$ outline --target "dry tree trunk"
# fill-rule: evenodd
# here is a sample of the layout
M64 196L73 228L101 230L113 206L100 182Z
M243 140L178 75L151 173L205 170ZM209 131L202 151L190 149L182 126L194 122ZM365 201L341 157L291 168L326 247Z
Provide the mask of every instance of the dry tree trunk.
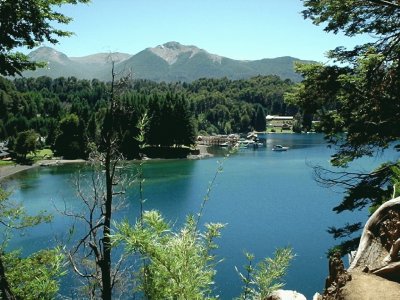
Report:
M348 270L351 271L355 270L373 273L382 277L390 279L395 279L399 280L400 268L399 256L400 244L400 196L381 205L371 216L364 227L359 246L356 255L351 264Z

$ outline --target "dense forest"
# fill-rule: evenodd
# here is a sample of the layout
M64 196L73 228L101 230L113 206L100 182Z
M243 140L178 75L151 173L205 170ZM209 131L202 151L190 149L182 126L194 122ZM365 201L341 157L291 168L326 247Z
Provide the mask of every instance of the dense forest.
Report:
M289 80L282 80L276 76L259 76L247 80L209 79L202 79L189 83L157 83L146 80L133 80L119 97L117 116L120 153L131 160L139 155L139 143L136 138L139 133L137 124L145 114L148 118L145 129L146 133L144 143L149 146L166 147L188 146L193 145L197 134L225 134L247 132L255 129L266 130L259 125L259 119L264 120L266 114L293 115L298 112L298 107L284 103L284 95L294 84ZM38 136L43 144L55 150L56 154L68 158L86 158L92 145L99 145L101 133L107 122L106 111L111 85L97 80L79 80L73 77L52 79L46 76L38 78L19 78L12 81L0 77L0 140L9 140L9 148L25 154L17 145L26 143L26 137Z

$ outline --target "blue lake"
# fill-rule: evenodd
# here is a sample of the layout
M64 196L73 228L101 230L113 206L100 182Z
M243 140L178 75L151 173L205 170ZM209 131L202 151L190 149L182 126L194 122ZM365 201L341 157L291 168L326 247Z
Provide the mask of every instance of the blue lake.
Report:
M321 135L269 134L267 138L267 147L258 149L241 149L223 162L223 172L219 174L212 189L210 199L206 205L202 222L219 222L227 224L219 241L218 258L224 259L218 266L216 281L217 288L216 293L223 299L231 299L240 295L241 283L234 266L243 271L242 267L246 262L244 255L245 251L253 253L258 261L267 256L271 256L277 247L291 246L296 254L286 278L286 289L296 290L306 295L309 300L316 291L322 291L328 271L326 252L335 242L326 231L328 227L334 225L339 226L346 222L359 221L366 222L366 212L336 214L331 210L340 200L344 194L318 186L314 180L311 165L318 164L329 167L329 158L333 151L327 147ZM60 215L56 208L63 209L65 203L70 207L80 207L72 182L81 168L86 173L84 166L77 165L66 165L64 166L32 169L26 172L18 174L6 180L5 184L12 192L11 198L22 202L31 213L45 209L55 214L54 223L42 225L13 240L12 247L23 247L25 253L53 245L68 231L71 221ZM184 222L186 214L198 212L210 182L214 176L222 157L216 156L212 158L200 160L159 160L149 161L144 164L145 183L144 187L145 209L159 209L168 220L178 225ZM139 210L139 193L137 185L128 190L128 206L116 214L117 219L127 218L134 222ZM353 168L375 165L383 158L379 157L362 161ZM282 144L291 148L285 152L275 152L271 150L273 144ZM68 284L64 283L63 291L68 294ZM134 172L136 166L132 163L128 168Z

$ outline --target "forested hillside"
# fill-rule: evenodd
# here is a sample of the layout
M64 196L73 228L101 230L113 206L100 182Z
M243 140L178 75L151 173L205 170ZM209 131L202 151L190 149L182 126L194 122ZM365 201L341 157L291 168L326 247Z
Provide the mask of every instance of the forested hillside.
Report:
M262 110L263 114L286 115L295 115L298 111L296 106L285 104L283 95L291 88L293 83L289 80L282 80L277 76L259 76L246 80L210 79L200 79L188 85L183 84L188 95L192 107L192 111L196 117L198 129L210 133L223 133L228 134L233 132L238 133L252 131L256 126L256 120L257 110Z
M297 107L286 105L283 101L283 94L293 85L290 80L282 80L276 76L260 76L245 80L211 79L200 79L191 83L157 83L145 80L132 81L128 89L120 98L118 109L118 133L121 139L120 150L127 158L135 158L138 154L139 145L135 138L139 133L137 126L139 120L146 114L148 118L145 141L147 145L166 147L194 144L196 133L216 134L220 133L247 132L255 128L257 115L273 114L294 115L297 111ZM105 115L110 88L110 84L95 80L79 80L73 77L52 79L47 76L37 78L21 78L10 81L4 78L0 78L0 140L9 140L9 147L13 147L20 134L28 130L33 130L41 136L43 143L55 150L57 154L69 158L86 157L92 144L99 145L101 131L106 125Z

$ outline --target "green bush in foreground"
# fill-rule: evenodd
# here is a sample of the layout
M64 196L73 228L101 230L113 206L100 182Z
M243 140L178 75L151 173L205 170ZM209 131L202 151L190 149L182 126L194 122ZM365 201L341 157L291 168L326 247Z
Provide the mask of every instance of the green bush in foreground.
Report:
M138 274L140 279L140 283L137 289L149 299L216 299L214 277L216 273L215 267L218 262L212 252L218 247L214 240L220 236L220 232L224 225L220 223L206 224L204 234L197 229L197 224L194 218L190 216L179 231L174 231L157 211L148 211L143 213L143 219L132 226L126 221L117 225L117 234L112 237L115 244L124 242L126 251L131 255L140 254L141 258L141 269ZM268 258L253 268L247 268L248 274L247 278L240 274L245 285L243 294L239 299L263 299L277 289L281 288L283 285L280 281L285 274L293 255L291 249L285 248L277 251L274 258Z
M15 251L8 253L3 257L6 270L6 275L12 291L17 298L26 300L47 299L54 299L59 291L59 284L58 279L65 274L65 260L60 248L49 250L42 250L26 258L21 258L19 252Z
M245 254L249 264L245 267L246 271L245 275L237 271L244 284L243 291L241 295L238 299L248 300L253 299L265 299L275 291L282 288L284 285L282 278L286 273L290 263L294 256L291 248L288 247L275 250L274 258L266 258L254 267L252 266L252 262L254 259L254 255L247 253Z

